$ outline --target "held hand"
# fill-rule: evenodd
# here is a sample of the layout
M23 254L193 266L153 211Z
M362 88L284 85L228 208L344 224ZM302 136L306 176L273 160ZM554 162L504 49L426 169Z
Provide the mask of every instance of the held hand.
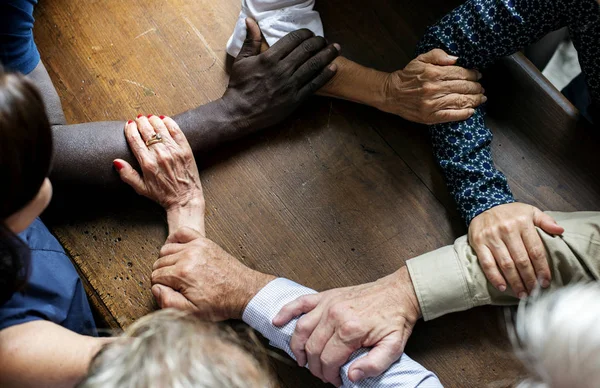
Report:
M142 176L128 163L121 159L116 159L113 163L123 181L133 187L136 192L160 204L167 212L170 229L186 226L192 227L204 235L204 198L198 170L192 151L185 136L175 121L168 117L159 117L151 115L147 118L141 115L134 121L129 121L125 126L125 137L142 170Z
M258 291L275 278L250 269L246 267L216 244L190 228L182 228L168 238L167 243L160 251L161 258L154 263L152 275L152 291L161 309L169 307L193 311L204 319L215 321L231 319L241 319L245 307Z
M232 67L229 85L222 99L230 109L233 115L245 117L245 126L255 128L263 128L274 124L285 118L307 98L328 82L335 75L336 67L330 63L340 54L334 45L328 45L323 37L315 37L311 31L304 29L293 32L284 37L267 50L261 54L262 38L260 28L253 19L246 19L247 37L241 50Z
M436 49L421 55L412 61L402 70L390 74L385 83L382 102L378 109L398 115L408 120L425 124L432 124L466 120L474 114L474 109L486 101L483 88L477 81L482 77L478 71L465 69L454 65L458 58L450 56L440 49Z
M349 371L349 377L353 382L382 374L390 365L401 357L406 343L416 322L421 314L420 308L407 268L403 267L395 273L375 282L353 287L332 290L313 295L304 296L286 305L273 320L273 325L282 326L292 319L302 314L306 314L299 319L290 346L300 366L308 365L314 375L337 386L341 386L340 368L346 363L353 352L363 347L372 347L368 355L355 361Z
M539 279L543 288L550 286L551 276L545 247L536 229L538 227L550 234L560 235L565 231L552 218L535 207L520 203L511 203L494 207L476 216L470 223L468 234L469 241L476 253L487 278L496 288L502 292L506 290L508 281L516 297L524 298L534 289Z

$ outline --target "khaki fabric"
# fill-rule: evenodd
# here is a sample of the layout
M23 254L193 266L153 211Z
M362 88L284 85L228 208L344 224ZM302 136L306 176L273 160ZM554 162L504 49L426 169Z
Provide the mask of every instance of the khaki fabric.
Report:
M473 250L468 243L466 235L457 239L454 244L409 260L407 265L422 311L424 320L430 320L449 313L464 310L483 305L513 305L518 303L518 298L509 290L502 293L489 284ZM538 230L547 250L552 276L551 289L576 281L591 281L600 279L600 212L575 212L571 213L547 212L566 230L562 236L552 236Z

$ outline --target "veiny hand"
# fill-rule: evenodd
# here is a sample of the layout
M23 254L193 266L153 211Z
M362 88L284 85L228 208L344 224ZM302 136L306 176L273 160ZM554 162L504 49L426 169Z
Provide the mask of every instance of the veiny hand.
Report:
M329 81L335 73L336 67L330 63L340 54L335 46L327 44L324 38L315 36L310 30L304 29L292 32L280 40L265 52L261 53L262 38L260 28L254 20L249 18L246 22L247 30L247 37L241 50L232 67L229 85L222 99L234 115L244 117L246 127L263 128L274 124L285 118L307 98Z
M159 253L161 257L154 263L152 275L152 292L160 307L193 311L204 319L215 321L231 319L240 319L249 301L268 283L273 280L273 276L260 273L245 266L213 242L203 237L200 233L188 228L184 228L171 235Z
M443 50L435 49L419 56L408 64L404 69L390 74L386 80L382 106L376 106L381 110L398 115L408 120L425 124L432 124L466 120L474 114L474 109L486 101L483 88L477 81L482 77L478 71L465 69L454 65L458 58L446 54Z
M508 282L516 296L523 299L536 287L538 278L543 288L550 286L551 276L545 247L536 229L538 227L550 234L560 235L565 231L552 218L535 207L520 203L511 203L494 207L476 216L470 223L468 234L469 241L476 253L488 280L501 292L505 292Z
M273 325L282 326L295 317L305 313L298 321L290 346L300 366L308 365L314 375L337 386L341 386L340 368L346 363L353 352L363 347L373 347L368 355L353 362L349 370L349 379L354 382L382 374L390 365L401 357L406 343L416 322L421 317L421 311L407 268L403 267L395 273L375 282L353 287L332 290L312 295L303 296L285 306L273 320Z

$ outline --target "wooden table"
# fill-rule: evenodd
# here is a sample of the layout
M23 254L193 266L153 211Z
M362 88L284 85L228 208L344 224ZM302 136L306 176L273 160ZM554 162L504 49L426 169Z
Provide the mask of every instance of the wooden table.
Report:
M259 270L286 277L320 290L372 281L399 268L405 260L450 243L465 231L432 157L426 128L370 108L332 99L315 97L280 126L206 156L199 156L208 209L206 234L245 264ZM225 45L239 12L239 0L87 1L45 0L37 7L35 36L44 61L59 92L69 122L128 119L140 114L174 114L221 97L227 82ZM598 173L598 139L574 124L572 109L555 91L516 60L484 74L495 81L486 86L491 98L491 113L488 121L496 136L493 147L497 164L506 173L517 198L545 209L564 210L596 210L600 191ZM82 274L95 307L110 328L123 328L155 308L149 282L151 267L166 236L165 218L157 208L128 201L126 208L101 214L91 212L57 222L51 226ZM481 308L418 324L406 350L409 355L437 373L446 387L508 387L524 375L505 336L499 308ZM364 64L389 71L403 67L412 57L416 42L426 27L458 2L431 0L385 1L329 0L317 2L330 40L341 43L345 55ZM284 387L315 387L323 384L305 371L277 361L277 372Z

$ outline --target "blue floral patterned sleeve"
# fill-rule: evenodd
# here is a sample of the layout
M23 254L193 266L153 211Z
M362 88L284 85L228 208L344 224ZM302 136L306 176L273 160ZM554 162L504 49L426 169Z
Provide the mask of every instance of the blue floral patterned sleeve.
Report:
M579 58L593 100L600 103L600 5L596 0L470 0L448 14L428 30L418 46L418 53L423 53L437 47L459 57L458 65L468 68L484 68L497 59L514 53L523 47L538 40L546 34L567 25L578 52ZM494 167L490 146L493 135L484 122L484 107L479 107L470 119L461 122L433 125L430 129L435 154L447 180L449 188L467 224L478 214L497 205L514 202L506 177Z

